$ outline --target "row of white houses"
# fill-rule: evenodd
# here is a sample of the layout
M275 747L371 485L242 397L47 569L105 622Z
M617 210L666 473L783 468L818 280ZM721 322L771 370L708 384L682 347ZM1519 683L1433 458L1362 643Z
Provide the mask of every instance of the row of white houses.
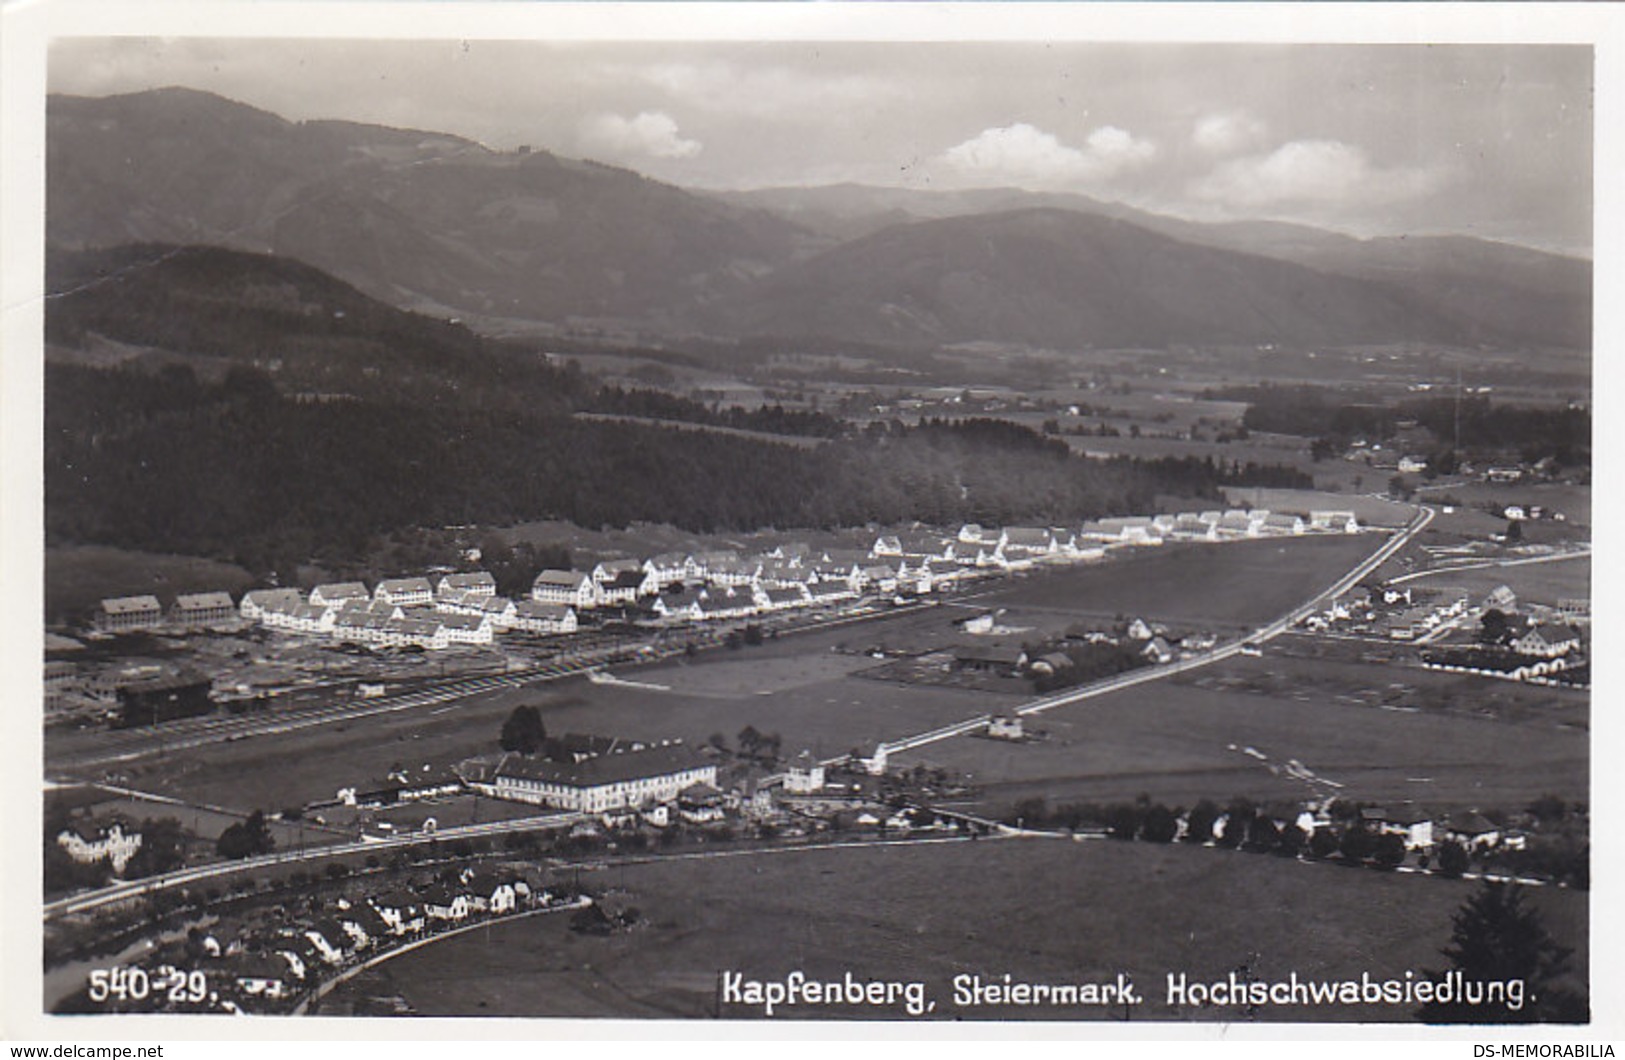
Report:
M1361 528L1352 511L1314 511L1305 516L1236 509L1099 519L1076 530L1035 527L990 528L968 523L952 536L923 531L879 535L867 549L819 549L793 542L752 557L730 550L664 553L645 559L609 559L588 570L545 570L535 578L528 601L497 597L494 576L484 571L382 580L370 590L360 581L321 584L306 595L296 589L250 590L236 606L224 591L180 595L167 613L151 595L103 600L95 621L99 629L118 632L161 627L198 628L245 620L284 631L334 636L369 644L439 648L457 644L489 644L493 636L512 630L552 635L576 631L579 611L652 602L655 613L675 621L734 618L855 598L865 593L935 593L977 573L1024 569L1038 563L1097 561L1112 547L1159 545L1167 541L1217 541L1319 532L1355 533Z

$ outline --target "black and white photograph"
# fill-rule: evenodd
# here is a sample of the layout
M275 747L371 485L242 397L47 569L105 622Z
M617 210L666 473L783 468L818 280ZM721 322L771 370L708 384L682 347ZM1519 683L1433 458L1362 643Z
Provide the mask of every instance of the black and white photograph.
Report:
M1556 5L1506 5L1490 28L1279 5L1172 30L1138 5L507 5L501 13L405 3L277 15L56 18L7 81L34 101L7 135L8 172L37 182L4 232L9 576L8 916L30 930L5 956L16 1038L140 1037L182 1024L212 1038L300 1025L361 1037L465 1019L545 1038L555 1026L858 1024L1124 1025L1201 1034L1251 1027L1527 1030L1578 1043L1614 1018L1592 892L1593 807L1610 778L1592 712L1594 313L1617 312L1593 281L1607 178L1600 45L1617 12L1555 24Z

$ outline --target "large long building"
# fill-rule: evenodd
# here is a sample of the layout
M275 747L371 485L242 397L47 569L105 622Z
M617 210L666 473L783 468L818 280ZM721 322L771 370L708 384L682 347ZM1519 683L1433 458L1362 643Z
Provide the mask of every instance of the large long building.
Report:
M691 748L679 743L601 754L571 763L509 755L496 765L487 784L471 782L471 786L485 790L494 797L575 811L594 813L673 801L682 790L697 783L716 784L717 766Z

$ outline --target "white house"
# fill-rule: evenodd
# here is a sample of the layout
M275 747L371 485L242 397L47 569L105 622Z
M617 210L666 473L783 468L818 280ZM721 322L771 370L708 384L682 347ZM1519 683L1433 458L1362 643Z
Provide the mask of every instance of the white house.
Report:
M477 572L448 574L442 577L437 585L436 596L443 596L455 593L473 594L488 597L494 596L496 592L496 583L494 578L489 572Z
M1311 510L1309 523L1311 530L1346 533L1358 533L1361 527L1353 511L1321 510Z
M534 600L519 601L514 606L514 614L510 624L512 629L541 634L567 634L577 632L578 620L574 609L566 605L541 603Z
M142 841L140 833L125 833L122 823L114 823L103 831L86 827L66 829L57 835L56 841L76 863L88 864L107 859L115 874L121 874L129 861L140 848Z
M446 645L455 644L490 645L493 641L493 628L489 616L452 613L437 615L435 620L439 626Z
M784 776L783 787L785 792L792 794L810 794L821 790L825 785L825 768L807 750L803 750L788 766Z
M689 554L679 552L669 552L654 556L644 561L642 568L651 578L657 592L670 585L700 578L697 567L691 566Z
M531 596L535 602L569 606L578 611L595 607L598 601L596 586L589 574L579 571L567 571L552 569L542 571L534 581Z
M1303 535L1306 531L1306 526L1301 516L1287 513L1269 513L1264 520L1261 528L1264 533L1275 535Z
M466 919L473 910L470 896L460 889L444 885L437 885L428 889L423 895L423 911L429 919L454 922Z
M433 588L427 578L419 577L397 579L386 579L377 585L373 598L375 602L382 602L407 607L431 604L434 596Z
M353 600L365 602L372 600L372 595L361 582L349 582L318 585L310 593L310 603L323 607L338 608Z
M239 612L242 618L257 622L261 620L266 609L273 606L280 607L287 604L303 602L302 594L296 589L286 588L252 590L244 594L239 605Z
M602 754L573 763L506 756L496 768L490 785L481 784L494 797L588 813L674 801L680 791L696 783L716 784L717 766L680 742L645 748Z
M321 634L333 632L338 614L333 610L295 599L286 603L265 608L261 614L260 623L267 628L285 630L291 632L307 634Z

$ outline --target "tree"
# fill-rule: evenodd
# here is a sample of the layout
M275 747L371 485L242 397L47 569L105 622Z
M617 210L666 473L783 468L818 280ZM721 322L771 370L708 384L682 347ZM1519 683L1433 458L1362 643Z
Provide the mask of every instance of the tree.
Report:
M1108 834L1114 839L1132 840L1138 833L1143 815L1140 808L1132 804L1117 804L1110 807L1107 812Z
M142 844L126 864L124 874L126 878L146 877L163 873L180 866L184 860L186 839L179 819L171 817L157 820L144 820L141 827Z
M737 735L737 742L742 754L753 755L760 746L763 740L762 734L752 725L747 724Z
M1310 837L1308 847L1310 855L1317 859L1324 859L1329 857L1340 848L1340 840L1338 836L1332 829L1321 827L1314 830Z
M1492 607L1484 611L1480 620L1481 627L1478 639L1482 644L1498 644L1505 640L1510 628L1508 616L1500 609Z
M1238 848L1247 838L1249 829L1256 814L1254 806L1247 799L1236 799L1227 809L1222 833L1215 840L1217 845L1233 849Z
M1307 839L1305 832L1300 826L1293 822L1288 822L1280 828L1278 845L1275 852L1287 857L1296 858L1304 849Z
M1469 859L1466 849L1458 841L1449 840L1438 846L1437 855L1440 874L1451 877L1459 877L1468 869Z
M1351 863L1360 864L1373 853L1375 842L1374 837L1364 828L1357 824L1351 826L1343 833L1337 850L1345 860Z
M1178 821L1174 814L1163 804L1157 803L1146 812L1142 826L1141 837L1148 842L1163 843L1171 843L1178 832Z
M1247 849L1257 852L1271 852L1279 845L1280 837L1279 828L1268 815L1258 814L1249 822L1247 838Z
M1406 855L1406 848L1402 837L1393 833L1386 833L1376 839L1371 856L1374 863L1381 868L1394 868L1403 863Z
M724 734L717 732L713 732L708 739L709 745L719 751L727 751L727 740Z
M1187 842L1202 844L1211 840L1214 823L1218 817L1219 809L1211 800L1204 798L1197 803L1188 814L1186 832L1183 838Z
M538 707L531 705L522 705L515 708L503 724L500 737L500 745L503 750L528 755L533 754L540 750L547 737Z
M1404 476L1400 474L1395 474L1388 480L1388 491L1390 495L1402 500L1408 500L1414 492Z
M1465 994L1476 984L1504 983L1521 985L1521 994L1510 986L1507 1004L1471 1003L1471 994L1423 1004L1415 1015L1427 1023L1578 1023L1590 1020L1587 1002L1564 985L1572 950L1557 943L1546 930L1537 910L1524 906L1524 890L1521 886L1487 881L1455 913L1450 943L1439 952L1450 961L1450 971L1461 973ZM1429 972L1434 979L1442 979L1444 973Z
M268 853L274 848L275 842L271 836L262 811L256 809L245 821L232 824L225 829L217 840L217 852L224 857L238 859Z

